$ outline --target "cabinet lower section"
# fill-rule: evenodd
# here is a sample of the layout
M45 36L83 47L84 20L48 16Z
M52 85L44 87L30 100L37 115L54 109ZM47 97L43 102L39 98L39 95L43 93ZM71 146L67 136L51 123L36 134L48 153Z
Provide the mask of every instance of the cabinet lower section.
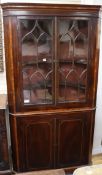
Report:
M45 169L61 168L68 167L66 168L73 167L88 164L90 160L90 157L92 145L92 138L94 118L94 112L90 111L86 111L88 112L80 112L62 113L55 113L35 114L29 115L25 114L21 115L11 115L10 117L11 133L13 161L14 170L19 172L36 170Z

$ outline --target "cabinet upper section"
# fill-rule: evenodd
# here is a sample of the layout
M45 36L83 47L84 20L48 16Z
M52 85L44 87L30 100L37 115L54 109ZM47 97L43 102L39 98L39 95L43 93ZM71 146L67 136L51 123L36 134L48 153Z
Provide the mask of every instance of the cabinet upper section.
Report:
M39 15L43 13L46 15L50 15L55 16L55 15L62 16L68 15L75 16L79 15L84 16L91 16L98 17L98 14L100 7L99 5L81 5L65 4L48 4L32 3L4 3L3 5L2 3L3 15L6 16L11 16L28 15Z
M99 30L98 26L98 15L100 6L57 5L49 4L7 4L2 5L4 17L4 25L5 47L6 59L8 90L8 95L10 111L25 111L43 109L77 108L84 107L95 107L96 90L97 82L98 60L98 34Z

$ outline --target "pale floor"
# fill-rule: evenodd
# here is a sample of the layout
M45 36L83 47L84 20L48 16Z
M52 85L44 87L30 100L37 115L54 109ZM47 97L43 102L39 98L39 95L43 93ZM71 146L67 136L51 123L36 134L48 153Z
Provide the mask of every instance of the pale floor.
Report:
M92 158L92 163L93 165L98 164L102 164L102 154L97 154L99 155L94 155Z
M76 169L73 174L74 175L102 175L102 158L102 154L97 154L99 155L94 155L92 158L92 164L93 166L84 167ZM98 164L101 164L101 165L98 166Z

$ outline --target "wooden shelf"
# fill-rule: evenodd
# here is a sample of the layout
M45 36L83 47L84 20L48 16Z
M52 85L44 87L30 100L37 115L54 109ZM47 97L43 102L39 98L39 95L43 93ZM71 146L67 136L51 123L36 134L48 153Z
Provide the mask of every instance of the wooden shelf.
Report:
M49 89L47 88L52 88L52 87L51 83L47 82L49 83L46 83L46 87L43 81L33 84L27 84L22 87L26 90L39 89L47 89L45 88Z
M46 58L43 59L38 61L28 61L23 63L22 65L23 67L28 66L32 66L38 64L52 64L53 63L52 60L45 60Z
M68 83L67 81L66 85L64 82L62 82L58 85L61 86L65 86L63 87L67 86L65 87L71 87L76 89L77 88L82 89L80 90L85 90L86 89L85 85L79 84L80 85L73 83Z
M74 61L73 60L66 58L68 59L61 59L60 58L59 63L64 64L68 63L69 64L73 64L73 61L74 63L74 64L83 65L87 65L88 64L86 59L74 59Z

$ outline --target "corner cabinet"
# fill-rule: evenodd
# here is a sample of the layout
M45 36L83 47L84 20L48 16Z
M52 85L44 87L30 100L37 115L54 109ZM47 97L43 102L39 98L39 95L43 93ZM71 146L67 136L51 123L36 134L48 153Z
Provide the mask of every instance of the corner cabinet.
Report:
M2 4L4 20L4 28L5 46L6 62L7 78L8 96L11 137L13 167L15 171L20 172L45 169L61 168L65 167L67 171L71 171L78 166L89 164L91 160L91 156L96 102L97 77L98 67L98 60L99 44L98 40L99 26L99 20L98 18L100 6L76 5L50 4L38 4L8 3Z

